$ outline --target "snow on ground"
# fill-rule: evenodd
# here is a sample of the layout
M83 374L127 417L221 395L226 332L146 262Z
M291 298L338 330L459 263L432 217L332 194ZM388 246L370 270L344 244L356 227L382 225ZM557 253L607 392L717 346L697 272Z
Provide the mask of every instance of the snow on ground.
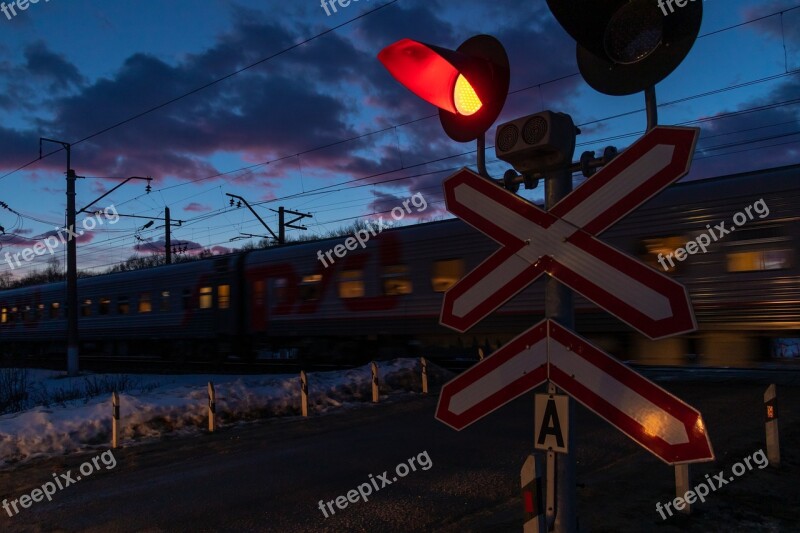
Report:
M0 416L0 466L49 455L66 454L95 446L109 446L111 431L111 410L110 393L89 398L64 400L73 390L92 389L99 383L124 383L127 392L120 393L121 413L120 438L124 446L169 434L183 434L203 431L207 426L207 381L213 381L216 389L218 422L222 424L273 416L300 416L300 384L297 374L269 375L137 375L133 376L97 375L69 378L56 371L30 370L28 374L30 385L40 403L20 412ZM309 373L309 409L314 415L325 414L338 409L355 407L371 400L371 374L370 365L350 370ZM418 359L398 359L378 363L382 397L410 394L421 390ZM429 364L430 378L443 378L445 371Z

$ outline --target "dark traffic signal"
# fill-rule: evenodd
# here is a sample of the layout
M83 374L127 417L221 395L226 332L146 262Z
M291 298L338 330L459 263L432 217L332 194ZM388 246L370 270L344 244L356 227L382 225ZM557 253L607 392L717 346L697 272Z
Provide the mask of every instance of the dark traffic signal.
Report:
M703 3L692 1L676 8L668 2L672 11L660 8L663 3L655 0L547 0L550 10L561 25L577 42L577 61L582 75L589 85L599 92L611 95L623 95L632 94L654 86L676 69L689 52L697 38L702 20Z
M378 55L378 59L397 80L416 95L439 108L440 119L445 132L453 139L459 142L469 142L483 135L497 118L504 105L508 90L510 73L508 58L504 48L498 40L488 35L478 35L467 40L455 51L406 39L401 40L383 49Z

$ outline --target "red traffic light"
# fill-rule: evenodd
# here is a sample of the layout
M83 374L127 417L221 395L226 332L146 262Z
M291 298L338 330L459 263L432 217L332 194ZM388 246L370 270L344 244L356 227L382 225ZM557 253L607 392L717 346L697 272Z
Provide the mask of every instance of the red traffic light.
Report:
M406 39L401 40L383 49L378 55L379 60L397 80L416 95L440 109L440 119L446 133L453 139L460 142L466 142L476 139L486 131L496 119L503 107L508 90L510 73L507 55L501 43L493 37L486 35L478 35L467 40L455 51Z

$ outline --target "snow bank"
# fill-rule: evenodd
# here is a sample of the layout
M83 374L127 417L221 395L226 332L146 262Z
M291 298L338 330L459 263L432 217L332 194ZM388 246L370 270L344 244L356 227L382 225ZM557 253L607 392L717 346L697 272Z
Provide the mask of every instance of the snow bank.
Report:
M300 407L299 375L278 375L236 376L224 375L136 376L128 392L120 393L121 407L121 441L125 445L170 434L197 433L207 424L207 381L213 381L216 389L218 419L222 424L273 416L298 416ZM42 456L69 453L95 446L105 446L110 442L111 424L110 394L87 399L70 400L47 406L39 405L17 413L0 416L0 466ZM316 415L323 414L335 409L352 408L371 400L371 368L367 365L352 370L309 373L310 411ZM378 363L382 395L395 396L421 390L418 359L398 359L391 361ZM79 389L82 378L64 378L57 372L36 370L29 373L32 385L43 399L48 392ZM429 374L433 382L440 383L447 379L447 372L429 363ZM112 383L121 376L105 375Z

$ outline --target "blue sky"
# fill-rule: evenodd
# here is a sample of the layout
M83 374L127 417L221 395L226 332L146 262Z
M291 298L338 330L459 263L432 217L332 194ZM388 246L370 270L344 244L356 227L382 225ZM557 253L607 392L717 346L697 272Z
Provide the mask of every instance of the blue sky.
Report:
M64 153L37 161L39 136L73 142L72 164L78 175L96 178L77 181L80 208L118 183L102 177L153 176L153 191L147 195L141 182L128 183L99 204L114 204L122 214L161 217L166 206L187 224L173 229L172 240L195 250L206 247L222 253L247 241L230 241L241 233L265 233L249 211L229 207L226 192L246 197L274 229L278 205L315 215L305 223L316 235L393 208L418 191L425 195L430 206L420 218L444 217L440 184L450 169L474 163L473 145L453 143L443 134L433 108L397 84L375 57L384 46L405 37L453 48L472 35L488 32L505 44L511 63L511 92L499 122L546 109L570 113L583 130L576 153L613 144L622 149L637 138L645 124L642 95L612 97L596 93L577 75L549 82L577 72L574 42L553 19L544 0L444 1L400 0L366 15L386 2L362 0L327 16L317 1L137 0L41 0L10 20L0 14L0 197L14 212L0 209L0 223L11 235L0 236L3 252L19 252L64 221ZM700 38L682 65L656 89L661 106L660 123L672 124L701 120L702 134L690 179L799 162L800 87L800 1L796 0L707 0ZM83 236L79 248L80 268L102 268L134 255L163 250L162 230L141 228L143 220L124 219ZM79 141L339 25L336 29L223 81L85 141ZM488 151L489 171L499 178L508 167ZM16 276L45 265L46 255L15 271ZM522 192L529 199L541 199L542 189ZM493 145L494 127L487 133L487 144Z

